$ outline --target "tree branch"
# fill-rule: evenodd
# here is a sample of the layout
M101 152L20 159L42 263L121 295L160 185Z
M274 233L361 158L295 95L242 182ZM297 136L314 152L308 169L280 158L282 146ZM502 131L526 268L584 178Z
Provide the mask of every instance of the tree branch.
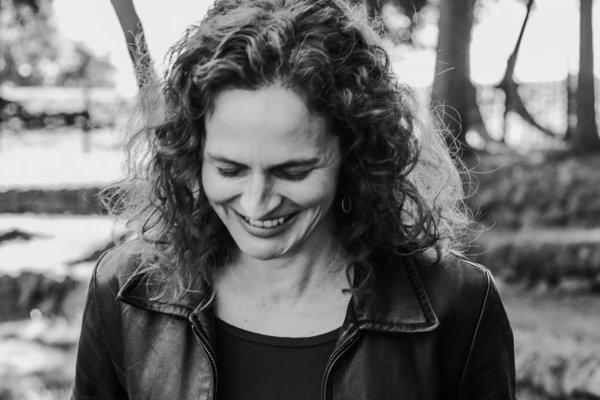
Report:
M157 77L153 62L147 46L145 35L142 24L136 11L132 0L110 0L121 26L125 39L130 58L134 67L137 82L140 89L145 87L151 82L157 81Z
M517 59L525 29L528 22L531 10L534 0L528 0L526 14L522 25L514 48L507 61L507 66L503 77L500 83L495 87L500 89L504 92L505 96L504 128L506 128L506 121L508 113L512 111L518 114L525 121L532 126L536 128L546 135L556 138L556 133L538 123L528 110L518 92L518 85L514 79L514 72ZM506 133L505 130L502 141Z

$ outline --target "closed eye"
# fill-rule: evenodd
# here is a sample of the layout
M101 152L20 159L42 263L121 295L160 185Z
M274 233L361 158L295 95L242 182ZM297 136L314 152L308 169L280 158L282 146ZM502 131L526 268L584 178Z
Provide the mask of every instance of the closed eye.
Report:
M312 171L312 169L304 169L300 170L296 169L287 169L279 170L272 172L278 177L286 180L299 181L307 177Z
M242 172L243 168L239 167L235 167L225 168L218 167L217 170L221 176L228 177L233 177L237 176Z
M268 170L271 175L281 179L293 181L300 181L309 175L318 166L319 160L318 156L310 158L303 158L290 160L271 167ZM249 168L245 165L223 156L208 153L205 158L214 165L221 176L231 178L239 176Z

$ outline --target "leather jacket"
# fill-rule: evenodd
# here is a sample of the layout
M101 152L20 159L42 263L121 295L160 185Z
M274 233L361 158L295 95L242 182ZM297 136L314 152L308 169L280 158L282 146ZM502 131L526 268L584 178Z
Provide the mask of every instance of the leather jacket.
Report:
M427 265L412 257L401 258L395 266L377 266L353 295L336 344L323 374L320 398L329 400L388 399L419 400L446 399L511 400L515 398L515 375L512 331L495 284L489 271L479 265L449 255L439 264ZM202 293L187 292L177 303L160 298L150 299L148 292L152 278L133 273L137 266L135 252L129 243L104 253L94 270L84 313L77 358L73 399L192 399L207 400L219 398L215 391L218 374L214 351L214 317L209 308L201 311Z

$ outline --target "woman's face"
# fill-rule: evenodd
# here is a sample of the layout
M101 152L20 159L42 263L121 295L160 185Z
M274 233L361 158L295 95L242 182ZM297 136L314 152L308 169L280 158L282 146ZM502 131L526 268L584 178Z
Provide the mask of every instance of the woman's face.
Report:
M241 251L252 257L264 260L287 256L295 253L299 250L323 243L330 237L332 218L329 211L334 198L340 166L340 151L337 138L328 132L323 118L310 113L303 99L290 89L275 85L253 90L232 89L221 92L215 99L214 111L206 118L206 138L203 151L202 182L205 193L211 205L227 228Z

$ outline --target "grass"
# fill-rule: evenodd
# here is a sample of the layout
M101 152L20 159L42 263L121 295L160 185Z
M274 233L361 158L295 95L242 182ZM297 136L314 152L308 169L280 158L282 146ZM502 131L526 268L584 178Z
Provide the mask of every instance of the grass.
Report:
M592 294L579 294L575 296L569 293L546 288L542 284L536 288L529 288L525 285L501 285L501 293L514 333L518 384L527 394L524 398L572 399L581 398L600 398L600 319L600 297Z

